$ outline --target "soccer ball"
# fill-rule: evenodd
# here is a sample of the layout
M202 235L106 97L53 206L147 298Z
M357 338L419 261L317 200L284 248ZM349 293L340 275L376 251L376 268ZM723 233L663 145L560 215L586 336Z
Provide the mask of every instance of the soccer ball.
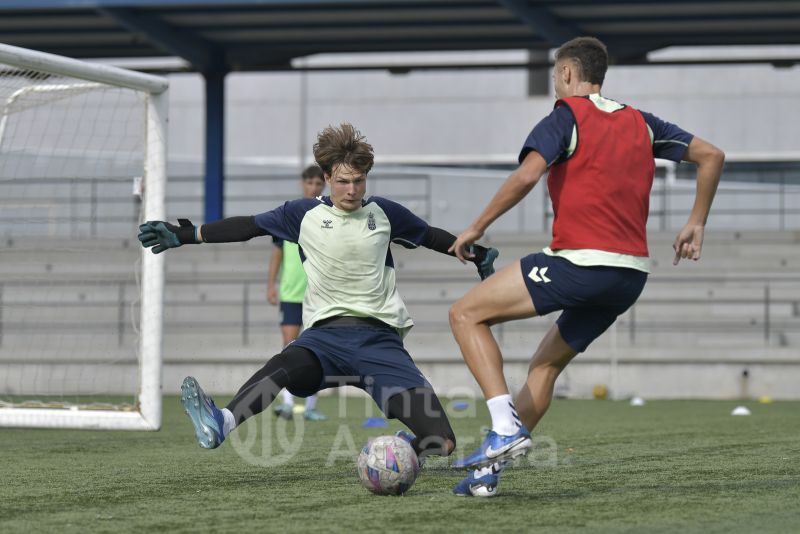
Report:
M418 458L410 444L402 438L394 436L382 436L370 440L363 448L360 453L357 462L358 473L362 485L373 493L381 495L401 495L408 491L413 484L420 470Z

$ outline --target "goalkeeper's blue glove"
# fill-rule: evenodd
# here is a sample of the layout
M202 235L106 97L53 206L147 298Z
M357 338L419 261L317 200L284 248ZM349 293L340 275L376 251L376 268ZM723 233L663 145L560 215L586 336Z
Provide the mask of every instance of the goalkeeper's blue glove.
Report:
M476 266L481 280L484 280L495 272L494 265L493 266L495 260L499 255L498 249L492 248L487 248L480 245L472 245L469 251L475 255L472 259Z
M137 237L145 248L152 248L153 253L158 254L170 248L178 247L184 244L191 244L198 243L196 236L196 227L187 219L178 219L179 227L164 221L148 221L139 226L139 233Z

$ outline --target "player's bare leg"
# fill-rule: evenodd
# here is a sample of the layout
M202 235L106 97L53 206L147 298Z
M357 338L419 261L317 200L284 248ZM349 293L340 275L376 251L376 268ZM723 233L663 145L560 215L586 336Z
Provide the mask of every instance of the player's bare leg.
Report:
M301 327L300 325L281 325L281 329L283 344L284 347L294 340L299 336Z
M493 324L535 316L536 311L521 272L521 264L517 262L498 272L471 290L450 309L451 328L460 347L465 361L478 382L485 397L492 419L492 429L477 450L470 455L453 463L454 467L471 467L488 465L523 454L532 446L528 430L523 427L510 396L503 372L502 355L490 329Z
M490 329L491 325L512 320L536 316L536 311L522 276L520 263L516 262L493 275L480 284L474 287L451 307L449 315L451 328L467 365L477 381L486 399L509 393L503 372L502 354Z
M553 325L541 341L532 359L526 383L522 388L515 400L515 405L522 422L531 433L549 408L553 395L555 381L562 371L578 353L563 340L557 325Z

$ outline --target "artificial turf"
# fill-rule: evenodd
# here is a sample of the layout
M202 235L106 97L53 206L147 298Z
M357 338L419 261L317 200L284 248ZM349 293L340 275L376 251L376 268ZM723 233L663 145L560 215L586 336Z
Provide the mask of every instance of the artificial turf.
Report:
M490 499L454 497L450 489L464 474L448 468L445 460L429 460L411 491L403 497L375 497L360 486L354 467L355 455L368 437L392 433L401 427L395 420L386 428L360 428L365 417L378 415L366 398L321 397L319 408L333 417L327 422L285 423L266 413L247 422L221 448L211 451L198 449L191 426L175 397L166 397L162 430L154 433L12 429L0 429L0 532L356 532L360 531L413 532L800 532L800 402L787 402L653 401L640 408L613 401L557 400L537 430L537 449L504 474L497 497ZM450 415L462 455L472 451L488 418L482 401ZM729 414L736 404L748 405L753 415L740 418ZM278 465L275 457L286 449L292 453Z

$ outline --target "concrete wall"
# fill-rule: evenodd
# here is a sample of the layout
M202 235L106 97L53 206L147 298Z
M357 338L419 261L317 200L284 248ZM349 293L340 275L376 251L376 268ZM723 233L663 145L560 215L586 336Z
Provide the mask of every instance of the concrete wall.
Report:
M232 73L227 80L227 154L229 158L269 158L286 161L296 159L301 149L308 158L316 132L327 125L348 121L358 126L374 145L379 159L416 159L444 157L469 161L494 158L512 163L531 127L552 108L553 96L527 96L527 73L522 70L467 71L413 72L403 75L365 71L357 72L294 74ZM607 96L651 112L721 146L730 154L797 154L800 129L800 107L795 96L800 93L800 66L779 69L768 65L704 66L668 67L611 67L602 92ZM171 94L170 158L192 160L202 155L203 97L202 81L198 75L170 75ZM487 53L490 60L526 60L523 52ZM301 125L303 94L307 105L306 120ZM429 53L422 58L434 59L448 57ZM387 62L407 56L386 55ZM408 56L407 61L419 61L421 56Z

